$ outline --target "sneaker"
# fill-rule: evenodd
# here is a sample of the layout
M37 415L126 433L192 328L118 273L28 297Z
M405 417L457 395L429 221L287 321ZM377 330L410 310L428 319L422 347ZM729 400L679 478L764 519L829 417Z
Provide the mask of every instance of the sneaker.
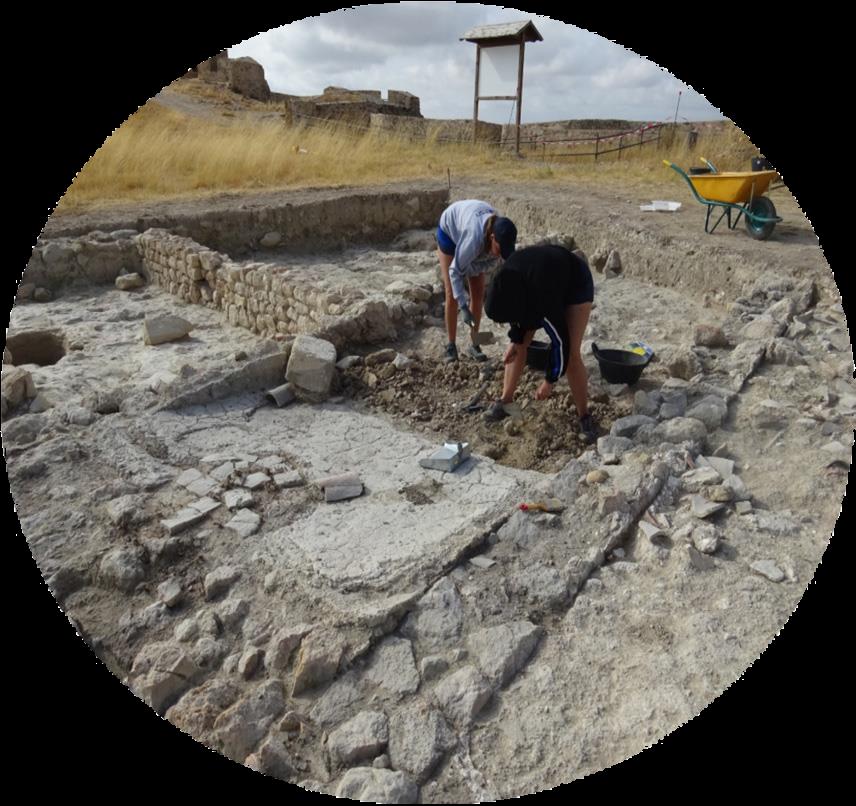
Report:
M487 410L484 415L484 419L489 422L498 422L509 416L505 409L504 403L500 400L496 400Z
M448 363L458 362L458 352L455 343L449 343L446 348L445 353L444 361Z
M597 426L591 414L587 414L580 418L580 427L583 438L587 444L592 444L598 439L598 431Z
M483 362L488 360L487 356L483 353L479 345L472 344L467 348L467 353L470 357L479 362Z

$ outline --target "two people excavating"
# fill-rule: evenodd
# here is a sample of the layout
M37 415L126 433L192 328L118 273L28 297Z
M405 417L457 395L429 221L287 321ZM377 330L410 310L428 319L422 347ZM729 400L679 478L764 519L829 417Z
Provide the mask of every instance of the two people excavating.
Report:
M473 332L477 334L483 311L493 321L509 325L509 344L503 357L504 372L502 393L484 415L488 421L498 421L508 416L505 405L511 403L526 363L527 351L537 330L544 329L551 340L545 379L536 391L535 399L546 400L563 374L567 377L578 416L581 434L587 442L594 442L598 435L597 426L588 408L588 376L581 354L581 345L592 307L594 286L589 266L580 256L559 245L530 246L516 251L517 228L509 219L502 217L487 203L475 199L453 203L442 214L437 232L438 253L445 292L445 319L448 341L445 357L447 361L459 360L455 343L458 311ZM503 261L485 294L485 273L496 264L498 257ZM474 340L466 352L478 362L487 359ZM463 286L466 278L469 288L469 296Z

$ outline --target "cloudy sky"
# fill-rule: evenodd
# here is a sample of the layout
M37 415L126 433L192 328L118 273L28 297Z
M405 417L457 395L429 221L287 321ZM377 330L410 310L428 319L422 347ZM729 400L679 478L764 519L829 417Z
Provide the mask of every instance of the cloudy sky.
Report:
M531 19L545 41L526 45L522 113L524 123L575 118L616 118L645 121L673 120L681 93L677 117L689 120L714 120L724 116L705 98L654 63L598 35L546 17L490 5L447 2L410 2L367 6L326 13L268 31L228 49L231 57L250 56L262 64L273 91L301 95L318 95L329 85L356 89L403 90L419 96L423 116L438 118L472 118L476 45L458 40L461 35L476 25ZM501 123L513 122L513 102L495 101L480 103L479 119Z

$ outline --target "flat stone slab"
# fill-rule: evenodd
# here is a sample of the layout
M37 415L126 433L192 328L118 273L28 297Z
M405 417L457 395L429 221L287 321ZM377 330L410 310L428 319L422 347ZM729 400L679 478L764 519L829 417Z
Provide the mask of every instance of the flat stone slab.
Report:
M225 526L234 531L241 537L245 538L250 536L259 530L261 523L261 517L256 513L248 509L240 509L230 521Z
M162 520L161 523L168 531L170 535L176 534L204 520L210 513L222 504L210 498L205 497L182 509L172 518Z
M257 472L249 475L244 481L244 486L250 490L256 490L263 486L271 480L267 474L262 472Z
M250 491L239 489L227 491L224 496L224 503L229 510L239 509L251 505L253 501L253 497Z

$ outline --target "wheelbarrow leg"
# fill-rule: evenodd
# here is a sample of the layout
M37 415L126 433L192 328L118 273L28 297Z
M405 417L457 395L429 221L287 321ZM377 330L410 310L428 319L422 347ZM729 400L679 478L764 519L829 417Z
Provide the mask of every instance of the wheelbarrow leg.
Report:
M728 217L729 228L731 226L730 221L730 208L726 207L724 208L722 213L716 221L713 226L709 228L709 226L712 210L719 205L711 204L707 204L707 212L705 226L705 232L709 234L713 233L720 222L722 221L723 217Z

